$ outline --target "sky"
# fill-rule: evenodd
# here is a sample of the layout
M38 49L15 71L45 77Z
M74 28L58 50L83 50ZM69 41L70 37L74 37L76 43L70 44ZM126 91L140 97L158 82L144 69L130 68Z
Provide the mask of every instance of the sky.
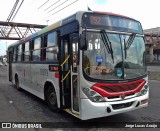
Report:
M140 21L142 25L143 29L148 29L158 27L160 27L159 8L160 4L160 0L24 0L23 4L22 5L17 14L13 20L13 22L27 23L36 24L42 24L49 25L61 19L74 13L79 10L85 10L89 9L87 8L88 6L91 10L96 11L111 12L120 14L131 17ZM6 21L13 6L16 1L17 0L1 0L0 3L0 21ZM0 40L0 56L6 54L6 49L10 44L16 42L14 41L8 41Z

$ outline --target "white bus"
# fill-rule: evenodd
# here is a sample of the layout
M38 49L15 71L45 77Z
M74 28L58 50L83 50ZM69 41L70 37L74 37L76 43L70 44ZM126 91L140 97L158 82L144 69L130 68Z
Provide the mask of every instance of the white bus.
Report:
M56 111L61 109L83 120L113 115L145 107L148 105L149 91L148 79L145 58L145 46L143 30L140 22L132 18L116 14L101 12L87 12L79 11L73 15L55 23L30 36L15 43L8 47L8 68L9 80L15 84L18 90L21 88L33 94L46 101L53 111Z

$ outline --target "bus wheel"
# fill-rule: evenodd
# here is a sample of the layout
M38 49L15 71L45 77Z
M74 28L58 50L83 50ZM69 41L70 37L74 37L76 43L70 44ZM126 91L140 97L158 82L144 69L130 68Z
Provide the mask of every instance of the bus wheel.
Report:
M20 91L21 88L19 86L19 80L17 75L15 78L15 85L17 90Z
M53 86L50 86L47 91L47 102L50 108L55 112L59 111L58 110L57 103L57 99L55 91Z

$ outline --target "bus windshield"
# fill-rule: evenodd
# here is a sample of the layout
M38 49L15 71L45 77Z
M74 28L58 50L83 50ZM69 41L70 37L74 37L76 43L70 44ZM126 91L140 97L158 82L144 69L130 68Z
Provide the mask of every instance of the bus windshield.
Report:
M142 76L146 74L145 55L145 46L143 36L134 34L126 34L108 33L104 32L102 35L102 32L87 32L86 35L87 35L88 49L84 51L83 56L83 65L84 73L89 77L94 79L107 80L118 80L131 79Z

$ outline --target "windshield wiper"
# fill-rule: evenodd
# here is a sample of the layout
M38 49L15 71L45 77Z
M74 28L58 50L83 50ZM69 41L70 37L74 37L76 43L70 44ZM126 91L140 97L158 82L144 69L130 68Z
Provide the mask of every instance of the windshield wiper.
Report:
M129 37L126 43L124 43L125 45L125 50L128 50L132 44L136 35L136 33L132 33Z
M111 54L111 58L112 58L114 64L114 62L113 51L111 42L109 40L108 36L104 30L100 30L102 31L100 33L105 46L109 54Z

